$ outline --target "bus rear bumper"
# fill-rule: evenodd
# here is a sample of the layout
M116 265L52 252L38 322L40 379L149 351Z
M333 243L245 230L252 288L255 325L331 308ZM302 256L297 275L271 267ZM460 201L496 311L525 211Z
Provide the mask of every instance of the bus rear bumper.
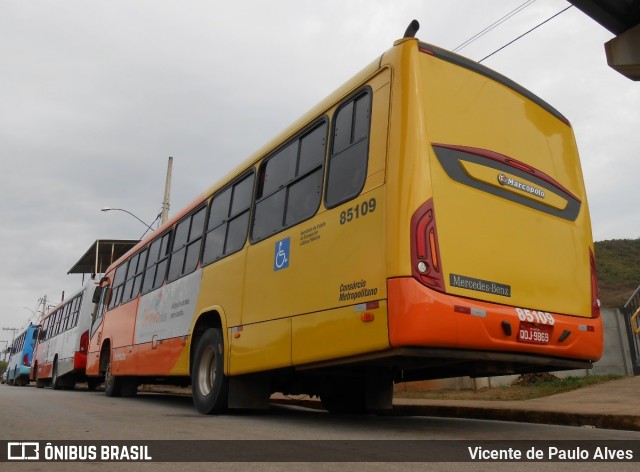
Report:
M601 357L603 346L602 318L589 318L551 313L549 319L539 312L540 317L530 317L532 322L526 321L523 310L515 307L474 300L445 294L428 289L412 277L389 279L388 286L389 341L393 348L410 347L435 348L466 350L477 353L496 353L541 356L549 360L548 370L553 370L554 359L559 369L578 368L570 366L561 360L583 361L587 366Z

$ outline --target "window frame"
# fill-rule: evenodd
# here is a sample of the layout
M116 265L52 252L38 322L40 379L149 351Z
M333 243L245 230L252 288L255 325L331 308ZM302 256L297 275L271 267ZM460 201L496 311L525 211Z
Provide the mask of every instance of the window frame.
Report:
M253 210L257 185L257 172L255 168L251 167L211 196L208 205L207 216L203 233L203 240L200 259L202 267L208 266L242 250L246 246L251 228ZM248 219L242 244L237 248L230 252L226 251L229 240L229 230L231 223L242 217L246 213L248 213ZM205 260L205 253L207 245L207 239L209 235L219 228L225 227L225 236L221 255L210 260ZM251 192L248 206L243 210L232 214L236 187L248 178L252 178ZM231 191L231 195L228 203L226 216L218 225L213 228L209 229L209 224L212 214L214 200L222 195L227 191Z
M83 292L75 297L71 300L72 308L70 316L69 325L69 329L74 329L77 325L79 320L79 316L82 304Z
M129 264L123 286L123 292L120 304L125 304L137 298L140 293L143 283L147 260L148 255L149 245L146 245L129 258ZM131 262L136 258L136 266L132 268ZM136 279L140 279L140 280L137 290L134 290L136 286ZM127 296L127 288L129 286L129 293ZM133 270L133 273L129 273Z
M172 252L172 245L173 235L175 227L170 227L164 232L149 242L146 246L148 251L144 268L143 279L141 283L140 294L143 296L156 290L162 286L166 280L169 265L168 261ZM145 284L147 277L147 272L152 268L149 264L152 245L157 242L159 244L158 255L157 259L152 263L154 276L152 282L152 286L145 291ZM158 284L156 281L159 275L157 270L159 265L165 261L167 261L164 272ZM166 237L168 238L166 254L161 254L162 244L162 240Z
M127 276L128 269L129 263L131 258L129 257L116 267L113 278L112 287L112 291L111 296L107 310L108 311L112 310L121 305L122 301L122 297ZM117 278L119 274L118 273L121 269L124 271L124 275L122 277L122 282L121 280L117 286L115 283Z
M290 139L286 141L261 161L258 167L256 183L249 225L250 229L249 241L253 244L267 239L287 229L295 226L315 216L323 203L323 192L325 185L325 177L330 135L332 127L331 121L327 115L323 114L297 133ZM289 223L286 222L290 188L319 171L320 173L319 197L314 211L302 218ZM270 160L274 158L289 146L297 143L297 150L294 176L274 190L270 190L268 194L257 195L261 191L260 182ZM280 191L284 191L284 198L282 219L278 228L270 233L255 237L255 232L257 209L259 204L273 197ZM324 126L324 150L319 165L306 170L300 174L301 144L304 138Z
M330 134L331 144L327 159L326 168L326 175L324 183L324 192L323 203L327 209L335 208L358 197L362 192L366 184L368 172L371 135L371 126L373 119L373 114L374 94L371 85L366 85L348 96L336 109L332 118ZM331 171L331 166L333 159L362 142L366 141L364 176L362 183L357 191L330 203L328 200ZM335 131L338 115L343 109L351 104L354 105L352 113L351 124L352 139L355 127L354 118L357 110L356 101L368 94L370 101L370 109L367 135L359 140L350 142L348 146L334 154L335 142Z
M208 207L206 202L203 202L178 221L173 227L173 235L172 235L168 261L165 276L166 281L170 283L192 273L197 269L200 262L203 244L203 239L205 232L207 220ZM195 239L190 239L193 226L194 217L201 211L204 211L204 217L202 223L202 229ZM172 279L171 274L171 270L175 254L184 249L184 254L182 257L180 273ZM178 234L178 227L187 221L188 219L188 225L185 242L178 248L175 247L175 241ZM200 244L197 254L196 262L193 268L185 268L189 249L196 244Z

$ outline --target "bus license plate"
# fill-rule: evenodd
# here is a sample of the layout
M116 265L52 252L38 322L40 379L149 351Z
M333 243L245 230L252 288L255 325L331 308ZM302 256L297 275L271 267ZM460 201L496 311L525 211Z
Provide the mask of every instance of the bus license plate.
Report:
M549 325L538 325L526 322L521 322L519 329L517 338L519 342L537 344L548 344L550 340L552 327Z

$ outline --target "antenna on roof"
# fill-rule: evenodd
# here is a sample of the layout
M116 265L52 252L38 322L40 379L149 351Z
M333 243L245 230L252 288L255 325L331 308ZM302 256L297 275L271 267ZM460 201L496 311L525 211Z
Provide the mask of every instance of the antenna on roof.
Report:
M419 29L420 25L418 21L414 19L409 25L406 30L404 34L404 38L414 38L416 34Z

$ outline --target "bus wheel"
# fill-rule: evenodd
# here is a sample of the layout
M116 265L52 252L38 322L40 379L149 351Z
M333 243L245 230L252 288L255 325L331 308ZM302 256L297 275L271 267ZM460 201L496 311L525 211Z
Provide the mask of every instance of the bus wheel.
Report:
M51 388L54 390L58 390L62 387L59 376L58 375L58 371L57 358L54 362L52 371L51 384Z
M111 374L110 361L106 369L104 381L104 390L106 395L110 397L117 397L121 396L121 379L118 377Z
M196 408L201 414L209 414L222 412L227 408L228 392L228 380L224 374L224 344L220 330L210 328L199 339L195 352L191 375L193 400Z

